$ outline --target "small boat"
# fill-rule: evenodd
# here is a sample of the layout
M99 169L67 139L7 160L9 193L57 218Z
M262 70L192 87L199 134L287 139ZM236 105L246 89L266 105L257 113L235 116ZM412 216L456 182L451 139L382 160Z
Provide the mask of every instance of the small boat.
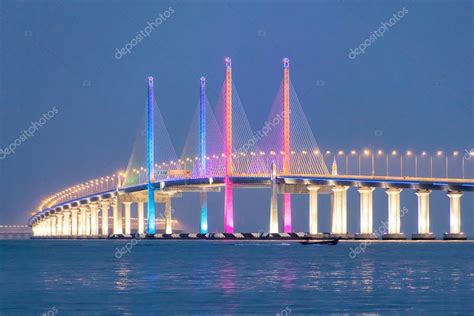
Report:
M306 239L305 241L301 241L300 244L305 245L337 245L339 241L339 238L333 238L335 239L325 240L316 240Z

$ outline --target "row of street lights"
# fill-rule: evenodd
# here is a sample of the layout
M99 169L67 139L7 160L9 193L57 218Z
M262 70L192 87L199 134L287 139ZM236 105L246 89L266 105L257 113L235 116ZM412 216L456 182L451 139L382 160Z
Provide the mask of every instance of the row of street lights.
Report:
M349 164L349 157L351 156L358 157L358 174L361 175L362 166L361 165L362 157L371 157L371 172L372 176L375 176L375 156L383 157L385 154L386 166L386 176L389 176L389 157L400 157L400 176L403 176L403 169L404 157L414 157L415 161L415 177L418 177L418 158L429 157L430 161L430 177L433 177L433 157L445 157L445 174L447 179L449 175L449 157L460 157L461 153L458 151L454 151L451 155L447 154L440 150L436 152L434 156L428 154L425 150L418 154L417 154L410 150L403 153L396 150L391 151L386 153L382 150L364 149L361 151L352 150L346 154L347 153L341 149L334 153L329 150L325 152L326 155L331 156L345 156L345 173L348 174ZM470 157L474 157L474 150L466 151L468 153L462 157L462 178L465 178L465 161L470 159Z

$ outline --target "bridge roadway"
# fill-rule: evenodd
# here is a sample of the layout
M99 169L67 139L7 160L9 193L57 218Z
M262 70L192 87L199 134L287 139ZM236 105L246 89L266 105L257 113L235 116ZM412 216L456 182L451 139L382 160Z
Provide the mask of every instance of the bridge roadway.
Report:
M372 225L372 191L376 188L386 189L389 197L389 227L386 239L404 239L404 234L400 232L400 191L404 189L415 190L419 200L419 232L412 237L418 239L433 239L433 235L429 231L429 193L433 190L447 191L451 201L450 206L450 231L447 235L448 239L465 239L464 235L460 230L460 198L463 192L474 192L474 179L421 178L407 177L327 175L280 175L274 179L280 193L310 194L310 233L314 235L319 234L317 227L317 192L333 194L336 201L344 201L340 203L335 203L331 212L331 232L344 236L347 232L347 219L346 190L350 187L358 187L361 195L361 231L358 235L361 239L374 237ZM148 190L146 184L140 184L85 196L41 210L30 218L29 225L34 226L50 218L75 209L87 208L89 204L99 204L103 201L117 201L118 196L133 194ZM218 191L225 186L225 177L206 178L167 179L153 184L157 193L173 192L177 193L211 191ZM233 187L239 188L270 188L274 183L269 175L235 175L230 178ZM130 217L130 202L128 202L128 222ZM98 221L98 215L96 210L95 221ZM128 223L128 234L131 227ZM86 215L90 216L90 208ZM88 227L91 226L89 217ZM114 234L116 229L114 221ZM125 220L127 224L127 214Z

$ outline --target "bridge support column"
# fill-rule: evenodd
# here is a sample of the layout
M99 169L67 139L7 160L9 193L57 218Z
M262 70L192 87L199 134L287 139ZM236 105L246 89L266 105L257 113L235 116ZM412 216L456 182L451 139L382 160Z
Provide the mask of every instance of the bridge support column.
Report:
M114 222L113 229L113 233L114 235L119 234L123 234L122 221L123 220L122 215L122 209L119 201L118 198L113 202L113 224Z
M49 225L50 227L49 219L44 219L43 222L43 236L49 236Z
M171 202L171 198L169 195L166 199L165 204L165 234L172 234L172 211Z
M331 222L331 233L335 236L348 239L353 238L347 231L347 191L349 187L345 186L335 186L330 189L333 191L332 199Z
M100 219L102 220L101 225L101 235L107 237L109 234L109 227L108 229L109 223L109 209L110 203L107 201L102 201L100 205L102 218Z
M39 224L40 230L39 235L41 236L45 236L46 234L45 224L45 220L42 220Z
M79 222L79 235L84 236L88 235L87 234L86 225L87 227L87 207L83 206L79 207L80 211Z
M83 235L90 236L91 234L91 213L89 208L88 207L84 209L85 213L85 218L86 216L85 223L86 221L85 228L85 234Z
M44 231L43 236L49 236L49 225L50 227L49 219L46 218L43 220L44 224L43 222Z
M317 235L318 233L318 192L320 188L319 186L310 185L309 187L308 185L309 197L309 234L312 235Z
M49 218L45 220L45 236L51 236L51 219Z
M49 218L45 220L46 224L45 227L46 225L45 233L46 231L45 235L49 237L50 235L51 237L51 219Z
M278 212L278 199L277 188L275 184L272 188L271 202L270 209L270 233L279 233Z
M49 218L45 218L47 219L44 219L44 232L43 236L49 236L50 234L50 222Z
M125 225L124 234L128 236L131 236L131 206L132 202L123 202L124 208Z
M373 192L375 188L367 187L361 187L358 191L360 194L360 233L355 236L356 239L376 239L377 237L373 232Z
M291 194L289 193L284 193L283 196L283 223L284 233L291 233L292 231L292 217L291 198Z
M388 194L388 233L383 235L383 240L406 240L406 235L400 232L400 193L403 189L395 188L386 189L386 193Z
M412 235L412 240L425 240L429 239L430 240L435 239L435 235L431 232L429 226L430 222L429 211L429 198L431 191L429 190L416 190L416 194L418 197L418 233Z
M69 211L65 211L63 214L63 224L62 222L63 228L62 227L63 233L64 236L69 236L71 235L70 222L70 213Z
M89 208L90 208L91 222L91 235L94 236L98 236L98 206L95 204L91 204Z
M56 228L56 235L59 236L63 236L64 234L62 227L63 229L63 214L62 213L58 214L57 213Z
M85 230L85 218L83 218L83 212L81 208L79 208L78 211L78 236L82 236L84 234Z
M77 236L78 234L78 210L76 209L71 209L71 235L73 236Z
M139 202L137 203L138 229L138 234L140 235L144 235L144 202Z
M207 202L207 193L205 192L200 192L200 207L201 211L200 222L200 233L203 234L207 234L208 232L208 221Z
M461 230L461 198L463 194L462 192L452 191L453 192L448 192L447 196L449 197L450 201L450 232L444 234L443 239L448 240L465 240L466 236Z
M234 231L234 225L233 204L233 192L232 183L231 183L229 178L227 176L225 179L226 184L225 185L225 200L224 221L224 232L227 233L233 233Z
M51 236L56 236L57 234L57 219L56 215L52 215L54 216L51 216Z

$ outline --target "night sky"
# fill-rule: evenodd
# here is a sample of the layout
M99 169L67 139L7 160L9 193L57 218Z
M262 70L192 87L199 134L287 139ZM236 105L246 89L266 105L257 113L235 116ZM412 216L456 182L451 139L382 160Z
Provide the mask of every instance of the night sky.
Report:
M181 152L198 99L199 76L207 76L209 102L216 103L224 77L224 56L231 56L233 64L233 78L253 129L260 129L267 117L281 80L283 57L290 57L292 81L321 150L346 150L368 148L395 150L462 152L474 148L473 65L473 5L471 1L136 1L4 1L0 2L1 38L0 145L3 150L34 122L56 108L58 112L11 153L0 160L0 224L25 224L30 213L43 197L72 185L126 168L146 104L146 76L155 76L155 94L177 152ZM267 230L268 225L270 190L235 192L235 225L237 231ZM449 229L449 201L444 192L433 192L431 203L431 228L438 235ZM199 224L198 195L194 194L174 202L175 217L196 232ZM409 234L417 230L417 202L415 192L404 190L401 202L410 212L402 220L402 230ZM404 9L408 12L353 60L349 57L350 49L355 49L385 22ZM173 12L146 37L118 60L115 54L171 6ZM209 224L212 231L222 230L223 194L211 194L209 208ZM474 236L474 193L466 193L462 201L463 231ZM296 196L294 200L294 226L296 230L307 230L307 196ZM357 190L350 189L348 203L349 230L356 233L359 228L359 202ZM386 194L381 189L374 193L374 227L387 218ZM329 197L323 196L320 203L321 229L328 230Z

